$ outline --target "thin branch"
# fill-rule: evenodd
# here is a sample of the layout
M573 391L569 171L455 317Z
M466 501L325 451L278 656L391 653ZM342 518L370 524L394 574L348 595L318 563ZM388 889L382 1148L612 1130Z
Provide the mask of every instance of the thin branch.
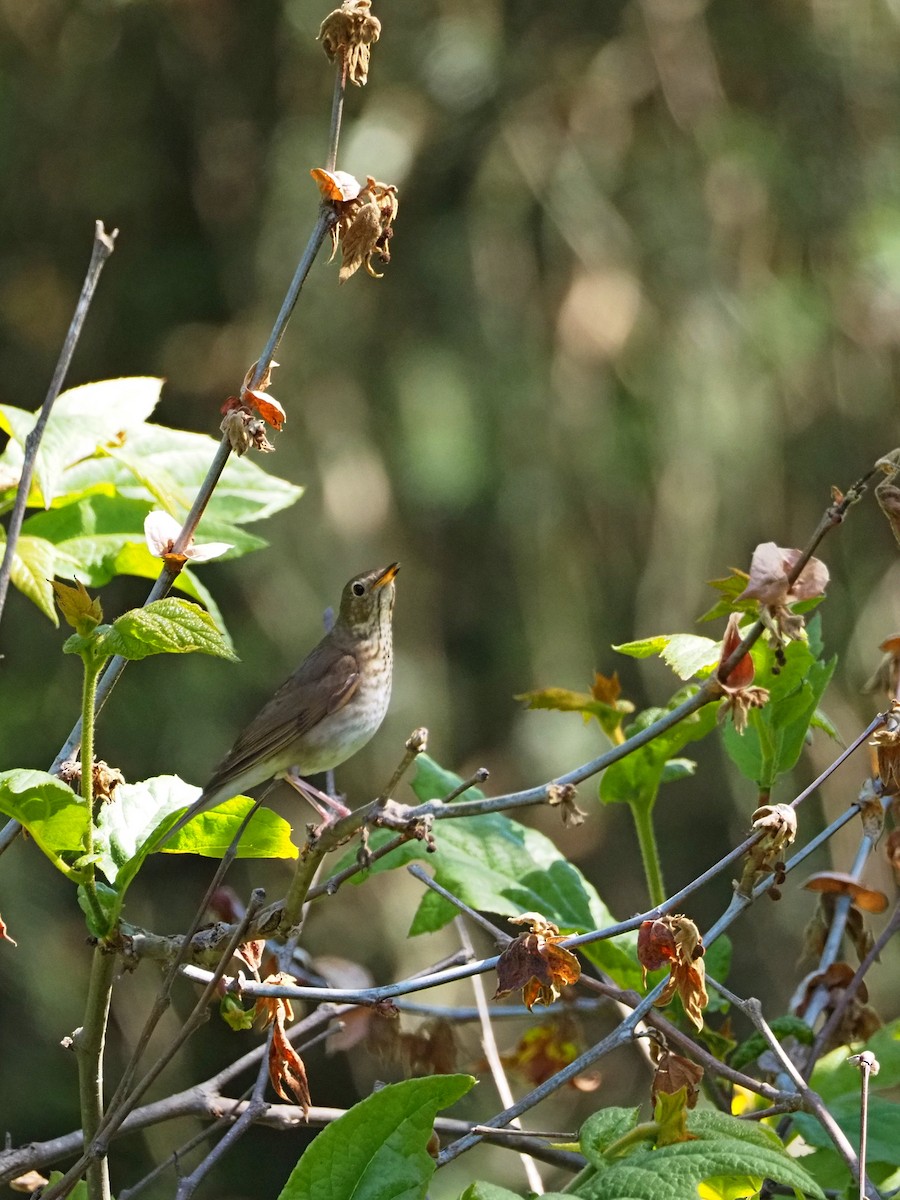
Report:
M61 391L104 265L114 250L118 229L107 235L102 222L97 220L95 226L91 257L71 322L44 401L35 424L25 441L22 470L6 536L6 545L0 569L0 620L4 610L18 540L24 520L40 443L54 404Z
M471 981L478 1011L482 1037L482 1046L500 1102L508 1109L514 1103L513 1097L496 1042L484 987L481 977L476 975ZM541 1196L544 1191L542 1179L532 1158L528 1155L520 1152L520 1157L530 1191ZM469 958L475 959L474 946L461 917L456 917L455 924L462 946ZM521 1131L521 1124L516 1118L511 1124L512 1128Z
M765 1020L760 1002L755 998L751 997L744 1000L713 979L709 979L709 984L738 1009L745 1014L765 1040L770 1050L775 1056L781 1068L795 1086L803 1101L804 1108L815 1116L826 1131L838 1153L844 1161L855 1180L860 1178L859 1160L851 1144L817 1093L811 1089ZM874 1187L867 1186L862 1194L872 1200L880 1200Z

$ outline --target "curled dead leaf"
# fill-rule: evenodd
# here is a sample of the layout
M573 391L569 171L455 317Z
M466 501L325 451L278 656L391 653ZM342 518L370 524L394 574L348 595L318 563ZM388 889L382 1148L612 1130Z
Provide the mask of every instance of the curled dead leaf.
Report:
M577 793L576 787L571 784L552 784L547 784L547 801L550 806L559 808L564 826L568 828L579 826L584 823L587 814L585 810L581 810L576 803Z
M580 975L580 965L576 956L558 944L563 940L557 927L537 913L527 913L515 918L508 918L512 924L531 924L531 932L523 934L511 941L501 955L497 966L498 986L493 998L500 998L518 989L522 990L524 1002L530 1011L535 1003L549 1005L559 998L562 987L576 983Z
M689 1019L699 1030L704 1026L702 1012L708 1003L703 956L705 952L698 928L688 917L679 914L666 916L643 922L638 931L637 956L644 972L645 984L647 971L669 966L670 976L655 1004L659 1007L667 1005L677 992Z
M802 886L807 890L818 892L850 896L852 903L862 910L872 913L883 913L889 904L888 897L881 891L867 888L852 876L843 872L823 871L810 876Z

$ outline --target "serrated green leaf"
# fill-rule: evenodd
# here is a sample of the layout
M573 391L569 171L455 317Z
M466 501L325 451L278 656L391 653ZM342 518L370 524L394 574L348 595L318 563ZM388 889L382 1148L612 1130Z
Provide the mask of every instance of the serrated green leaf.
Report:
M57 550L51 543L41 538L22 534L17 540L11 566L10 578L12 583L29 599L58 627L59 622L55 608L51 581L56 573Z
M490 1183L481 1181L476 1181L468 1186L458 1200L521 1200L521 1196L506 1189Z
M658 635L620 644L612 644L611 649L624 655L639 659L661 655L670 640L670 635Z
M677 757L679 752L687 743L704 738L715 726L717 705L711 702L662 733L652 741L611 765L604 771L599 788L599 797L604 804L613 803L641 804L650 807L655 800L667 761ZM679 690L665 709L656 708L645 710L625 730L627 740L655 723L696 691L694 687Z
M236 657L217 628L210 614L191 602L169 597L151 603L142 608L130 610L116 619L103 636L100 648L106 654L117 654L134 661L158 653L179 653L200 652L236 661Z
M436 1165L427 1150L435 1116L469 1091L476 1081L469 1075L449 1075L415 1079L385 1086L356 1105L321 1131L301 1156L278 1200L378 1200L423 1200Z
M254 802L249 797L237 796L194 818L162 847L164 853L193 853L203 856L221 859L233 840L242 821ZM269 808L263 807L254 814L240 840L237 858L297 858L299 851L290 838L291 825ZM156 848L168 825L174 824L174 818L157 827L150 841L150 849ZM200 789L192 789L196 800Z
M67 853L82 851L86 837L88 821L86 808L81 800L69 787L54 776L42 771L26 769L14 769L0 774L0 811L19 822L26 828L36 843L57 868L67 874L67 868L60 856Z
M900 1104L877 1095L870 1095L868 1114L868 1161L895 1167L900 1166ZM853 1144L859 1139L860 1099L858 1090L856 1095L850 1094L829 1102L827 1110ZM797 1113L792 1116L795 1127L809 1145L821 1148L831 1147L833 1143L821 1124L810 1114Z
M580 1193L584 1200L659 1200L697 1200L698 1186L708 1179L726 1180L742 1177L767 1178L785 1186L795 1188L818 1200L824 1200L824 1193L802 1166L780 1149L730 1137L677 1143L614 1161L587 1182Z
M859 1097L860 1079L859 1070L847 1062L848 1049L842 1046L826 1054L817 1062L811 1081L811 1085L826 1103L847 1094ZM890 1089L900 1085L900 1017L890 1022L874 1033L863 1048L871 1051L879 1061L880 1073L871 1079L872 1090Z
M588 1117L582 1126L579 1136L580 1149L587 1161L599 1169L606 1170L611 1161L604 1157L609 1147L618 1141L637 1125L641 1109L611 1106L599 1110Z
M659 655L682 680L687 680L698 674L707 673L718 663L721 643L708 638L690 634L661 635L613 646L613 650L637 658L643 658Z
M66 489L75 493L92 491L100 485L113 486L122 497L158 503L156 492L170 487L172 480L176 480L183 499L189 503L205 478L219 445L218 440L205 435L153 425L146 425L130 432L123 447L129 458L140 463L142 475L156 481L152 491L123 463L107 457L93 459L68 468L64 480ZM240 525L264 519L295 503L302 496L303 489L264 471L248 457L231 456L209 503L205 516L211 521L223 521Z
M65 489L62 480L65 468L94 454L98 446L114 442L129 431L143 424L157 405L163 380L151 377L133 377L92 382L66 391L57 398L43 433L35 464L35 477L45 508ZM0 427L23 446L39 414L0 404Z
M419 859L434 868L436 881L475 908L509 917L536 910L566 932L584 932L615 923L596 891L576 867L569 863L548 838L500 813L440 821L434 829L438 850L432 855L422 843L412 840L372 866L369 873L377 874ZM586 954L624 986L636 987L641 976L634 947L637 934L627 934L613 940L600 941L584 948ZM462 780L423 754L418 756L412 786L420 802L447 796ZM454 907L435 893L428 890L419 905L410 928L410 936L438 930L448 924L456 914ZM459 800L482 798L482 792L472 787ZM336 866L338 871L356 855L351 852ZM371 838L373 848L381 842L383 835Z

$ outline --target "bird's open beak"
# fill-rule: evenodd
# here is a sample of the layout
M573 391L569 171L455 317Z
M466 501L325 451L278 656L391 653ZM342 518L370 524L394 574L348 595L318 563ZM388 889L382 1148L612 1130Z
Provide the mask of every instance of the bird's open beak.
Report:
M373 590L380 588L391 582L394 578L400 569L400 564L396 562L388 566L376 579L372 586Z

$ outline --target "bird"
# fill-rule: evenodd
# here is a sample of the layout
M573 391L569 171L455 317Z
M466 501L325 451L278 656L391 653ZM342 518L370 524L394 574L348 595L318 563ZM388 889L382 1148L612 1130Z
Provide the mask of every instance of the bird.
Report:
M197 800L164 836L167 841L199 814L265 781L285 777L328 818L350 811L296 777L334 769L359 751L377 731L388 709L392 684L392 623L398 562L353 577L343 588L338 615L332 627L245 728L215 770ZM332 812L324 814L314 798L328 802Z

